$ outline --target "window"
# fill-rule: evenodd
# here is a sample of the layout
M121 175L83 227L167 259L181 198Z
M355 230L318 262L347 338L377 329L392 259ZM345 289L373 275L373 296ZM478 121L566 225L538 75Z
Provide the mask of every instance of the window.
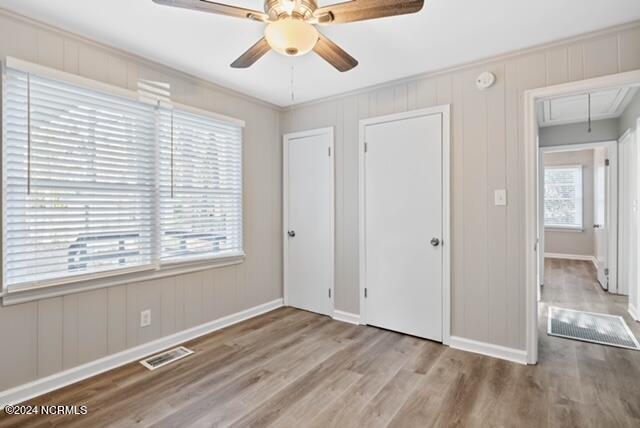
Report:
M240 127L221 124L192 114L175 111L162 111L160 133L160 192L161 260L167 262L201 258L213 253L240 253L242 249L242 193L241 154L241 131Z
M576 229L580 231L583 227L583 207L582 184L582 166L545 166L544 174L544 217L545 227L554 228Z
M186 108L158 106L127 96L82 86L12 68L6 68L4 82L3 195L4 201L3 248L4 254L3 287L11 291L136 271L156 269L166 263L242 255L242 131L240 123L190 111Z

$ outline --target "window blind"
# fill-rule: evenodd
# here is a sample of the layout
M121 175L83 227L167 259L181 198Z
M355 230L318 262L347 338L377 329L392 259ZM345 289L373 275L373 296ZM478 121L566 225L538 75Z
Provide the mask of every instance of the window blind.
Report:
M162 107L118 94L70 83L73 79L63 81L6 67L3 94L3 287L12 291L159 267L164 263L184 262L199 259L242 255L242 126L239 121L220 119L213 115L194 113L187 107Z
M5 145L4 149L5 245L5 281L6 285L41 283L65 277L144 266L152 263L153 187L153 156L155 108L144 104L15 70L7 69L5 90Z
M213 255L230 256L242 254L242 129L238 126L224 123L211 118L195 115L184 111L163 109L160 113L159 127L160 149L160 196L161 258L162 262L172 262L197 259Z
M545 167L544 180L545 178L544 201L544 218L545 226L552 227L582 229L583 225L583 221L582 170L582 166L555 167Z

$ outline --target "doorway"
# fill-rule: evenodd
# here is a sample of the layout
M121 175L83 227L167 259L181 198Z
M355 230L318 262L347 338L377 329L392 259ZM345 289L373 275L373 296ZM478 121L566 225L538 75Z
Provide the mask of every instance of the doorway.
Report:
M618 227L618 141L557 145L548 145L539 149L539 221L538 234L540 241L539 283L542 288L545 283L545 260L550 259L579 260L592 262L596 273L596 279L603 290L620 293L617 277ZM542 289L538 294L540 300Z
M527 362L534 365L538 360L539 321L542 316L538 302L540 280L541 266L545 261L542 255L545 248L539 233L545 229L541 226L540 185L539 144L541 135L539 123L540 113L539 103L547 100L568 97L589 99L591 95L626 88L637 91L640 81L640 70L582 81L525 91L525 167L526 253L525 266L526 280ZM608 294L600 285L598 278L610 288L611 282L611 269L607 280L605 270L597 272L594 263L587 261L574 261L585 264L585 273L591 269L597 292ZM615 305L615 318L624 319L638 335L638 327L629 315L633 300L632 295L628 299L629 312L626 308L627 297L623 295L624 305ZM607 103L597 104L592 102L585 110L583 115L587 131L592 137L596 135L589 122L594 106L605 110ZM594 224L598 225L604 216L605 223L602 235L607 235L606 228L616 229L611 225L613 218L606 218L606 214L598 214L594 205ZM609 269L616 267L619 272L619 260L612 267L611 254L617 250L615 246L609 245L602 257ZM594 151L594 162L602 162L602 168L606 166L606 159L611 157L608 153ZM631 198L631 203L637 204L637 191L635 195L620 195L620 198ZM574 270L575 266L563 266L563 272ZM600 305L599 312L607 313L607 305ZM635 254L628 256L637 264L637 249ZM637 279L629 283L634 289L638 287ZM555 112L563 112L563 105L557 105ZM615 135L615 151L618 147L618 134ZM591 142L606 141L605 137ZM633 217L638 221L637 209ZM563 260L560 265L571 264ZM619 180L616 175L611 180ZM597 182L597 176L594 180L594 187ZM600 236L599 242L604 243ZM547 267L553 271L547 262ZM599 205L607 207L605 203Z
M283 137L283 218L284 242L284 301L286 305L321 314L331 316L333 311L334 288L334 132L333 127L288 134Z
M449 220L449 105L363 120L360 124L360 256L361 319L364 323L448 344L450 335L449 316L449 268L450 260Z

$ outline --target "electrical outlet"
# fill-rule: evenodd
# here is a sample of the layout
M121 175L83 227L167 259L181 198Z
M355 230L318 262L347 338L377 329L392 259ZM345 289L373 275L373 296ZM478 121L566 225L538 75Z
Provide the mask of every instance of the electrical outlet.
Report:
M150 325L151 323L151 311L152 310L149 309L141 311L140 316L140 327L145 327Z

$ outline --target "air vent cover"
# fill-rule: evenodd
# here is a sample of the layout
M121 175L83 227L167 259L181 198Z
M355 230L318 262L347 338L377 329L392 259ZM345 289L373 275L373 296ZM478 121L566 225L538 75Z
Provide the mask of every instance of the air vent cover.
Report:
M169 350L163 352L152 356L140 361L141 364L150 370L154 370L178 360L187 356L194 352L182 346L176 348Z
M548 320L548 334L554 336L618 347L640 350L640 345L622 317L613 315L578 311L555 307L549 307Z

